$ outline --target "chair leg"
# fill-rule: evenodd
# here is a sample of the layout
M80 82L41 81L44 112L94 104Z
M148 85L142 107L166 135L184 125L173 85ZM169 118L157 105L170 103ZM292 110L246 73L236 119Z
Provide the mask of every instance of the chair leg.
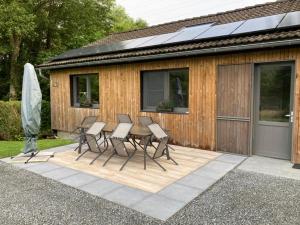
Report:
M92 165L104 152L108 149L104 150L103 152L99 152L98 156L93 159L89 164L90 165Z
M121 172L125 166L129 161L135 154L137 150L136 148L134 151L127 159L120 169Z
M166 169L158 162L152 157L147 153L145 154L160 167L164 170L162 171L166 171Z
M113 152L105 162L104 161L103 168L107 163L116 153L114 150Z
M176 151L173 147L168 144L168 148L169 148L174 151Z
M76 161L78 161L83 155L89 151L89 149L87 149L87 150L81 153L75 160Z
M169 159L174 162L175 165L179 165L173 158L169 156Z

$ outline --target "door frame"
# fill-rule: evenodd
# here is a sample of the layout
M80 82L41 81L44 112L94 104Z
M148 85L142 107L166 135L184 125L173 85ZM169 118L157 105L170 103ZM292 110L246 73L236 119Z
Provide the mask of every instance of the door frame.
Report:
M296 72L295 70L296 64L295 60L278 60L280 61L276 61L258 62L252 63L252 72L253 70L252 79L252 94L251 99L252 97L251 106L251 129L250 150L250 155L251 157L254 153L253 147L254 143L254 131L255 133L254 124L257 118L257 116L256 101L258 97L255 92L257 91L257 79L255 79L258 73L258 69L259 65L281 64L284 64L292 66L291 67L292 74L291 75L291 84L290 97L293 98L289 101L293 104L291 105L290 106L290 112L292 107L293 115L293 123L289 122L290 124L290 134L291 136L290 141L290 145L291 157L290 161L292 161L293 157L294 149L294 138L295 110L295 106L296 100L295 96L296 92L295 87L296 89Z

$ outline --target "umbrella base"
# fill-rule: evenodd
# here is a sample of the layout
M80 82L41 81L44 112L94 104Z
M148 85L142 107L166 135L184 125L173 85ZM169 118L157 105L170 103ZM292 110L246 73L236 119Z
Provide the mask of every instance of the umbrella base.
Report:
M47 159L54 157L54 152L43 152L35 151L37 152L25 153L27 154L22 153L14 157L11 157L12 161L12 162L17 163L22 163L20 162L27 164L27 163L36 162L45 162L49 160Z

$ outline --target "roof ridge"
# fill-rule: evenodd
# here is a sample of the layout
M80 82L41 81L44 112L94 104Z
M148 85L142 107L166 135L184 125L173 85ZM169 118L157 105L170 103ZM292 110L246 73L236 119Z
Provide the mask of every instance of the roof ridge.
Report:
M296 0L275 0L277 1L257 4L240 8L215 13L204 15L198 17L194 17L178 20L160 24L154 25L148 27L136 29L125 31L112 33L107 36L108 37L112 35L115 35L129 33L131 32L144 30L172 24L188 21L191 21L203 18L207 18L225 14L247 10L254 8L265 6L269 5L278 4L285 1L289 1L292 2Z

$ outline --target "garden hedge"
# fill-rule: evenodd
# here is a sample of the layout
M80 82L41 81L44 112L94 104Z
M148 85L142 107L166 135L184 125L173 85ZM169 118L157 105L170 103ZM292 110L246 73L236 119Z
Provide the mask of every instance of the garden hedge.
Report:
M21 123L21 106L20 101L0 101L0 140L21 140L24 136ZM40 130L41 135L43 135L51 133L51 124L50 107L50 103L47 101L42 101L41 125L41 132Z

